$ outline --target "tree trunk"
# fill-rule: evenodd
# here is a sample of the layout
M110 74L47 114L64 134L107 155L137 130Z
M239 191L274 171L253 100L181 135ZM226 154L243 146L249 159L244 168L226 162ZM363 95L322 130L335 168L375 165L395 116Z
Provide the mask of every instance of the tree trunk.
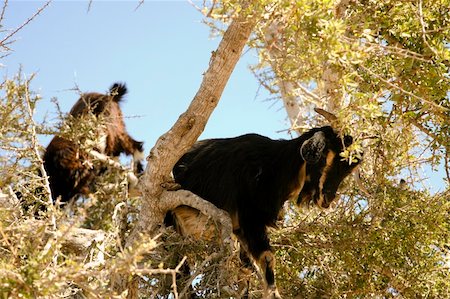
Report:
M170 174L173 167L183 154L192 146L203 131L210 116L217 104L228 80L237 62L255 24L255 20L242 16L236 18L227 29L217 50L212 53L210 64L199 90L185 113L182 114L172 128L159 139L147 158L148 164L140 183L140 187L143 195L142 200L142 206L136 230L140 232L150 232L162 222L166 210L161 210L161 204L159 200L163 190L162 184L172 181Z
M255 14L250 17L243 12L234 19L227 29L217 50L212 52L209 67L205 74L199 90L192 101L186 112L182 114L172 128L158 139L147 158L148 164L139 184L142 194L142 205L136 226L131 233L126 243L126 247L138 244L141 234L152 236L162 224L166 212L175 205L184 204L199 208L202 202L209 204L197 197L187 196L184 192L179 193L178 200L167 203L161 202L165 198L170 198L170 196L161 196L166 192L163 187L172 181L170 173L174 165L179 159L194 143L203 131L210 116L218 102L229 78L255 25L258 18ZM128 287L124 277L119 277L116 281L115 290L121 293ZM128 294L136 294L135 290L129 290ZM227 225L231 231L231 223ZM205 212L208 208L200 209ZM223 215L219 212L215 214Z
M277 71L280 63L278 62L283 60L283 51L284 47L282 39L282 33L280 27L281 27L275 20L267 29L264 36L266 47L268 51L270 59L270 64L276 78L285 110L286 110L288 118L291 124L291 128L295 131L299 128L304 126L302 114L302 108L299 104L307 102L307 98L295 92L294 83L280 77Z
M308 116L313 112L313 108L317 106L331 112L335 112L341 105L342 94L339 83L341 75L332 65L325 65L321 80L316 91L309 91L301 85L303 82L293 82L278 76L277 71L283 63L284 48L283 41L282 25L275 21L267 28L264 36L266 45L270 58L271 67L276 77L282 100L293 130L299 132L311 126L308 122ZM340 0L334 8L334 14L336 18L344 18L346 9L349 4L350 0Z

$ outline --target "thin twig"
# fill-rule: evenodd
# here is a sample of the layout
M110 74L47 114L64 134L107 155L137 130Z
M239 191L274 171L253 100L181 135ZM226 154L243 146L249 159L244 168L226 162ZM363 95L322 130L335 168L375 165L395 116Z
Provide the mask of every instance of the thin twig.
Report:
M40 171L44 180L44 188L46 196L48 201L47 206L50 213L50 220L53 227L55 233L57 229L56 219L54 211L54 207L52 199L52 195L49 182L49 177L48 177L45 169L44 164L39 151L39 146L37 138L36 128L36 124L33 119L34 113L31 107L31 103L29 86L29 82L32 80L33 76L31 78L25 81L25 97L27 109L29 120L28 120L31 126L31 138L32 148L35 154L35 158L38 162ZM43 255L47 251L49 251L51 247L55 245L56 237L51 241L49 240L42 253ZM56 250L53 255L52 262L55 268L58 263L58 250Z
M450 185L450 164L449 166L450 160L449 152L450 151L446 150L444 161L444 166L448 182Z
M402 56L406 58L410 58L428 63L433 63L433 61L434 60L428 59L423 55L419 53L406 49L395 46L384 45L367 41L366 39L363 44L364 45L369 45L368 49L369 51L371 46L372 47L377 49L381 51L382 50L388 51L390 53ZM357 42L361 43L362 42L358 39L353 38L345 36L340 37L342 38L343 42L347 42L350 44Z
M425 33L430 34L428 33L433 33L445 31L450 29L450 26L446 26L444 27L438 28L430 30L426 30Z
M176 275L179 271L181 267L185 262L187 258L185 255L183 258L177 266L172 273L172 285L173 291L175 298L176 299L178 299L179 298L177 288L176 279Z
M31 138L32 148L35 154L35 158L39 164L39 170L41 171L42 177L44 180L44 189L48 200L47 204L50 210L54 211L49 207L53 207L52 196L51 190L49 182L49 178L44 167L44 163L40 155L38 141L37 142L36 124L33 119L34 113L31 107L31 101L30 96L29 83L33 77L25 81L25 98L29 120L31 127ZM57 230L56 219L54 214L52 211L51 216L51 222L55 231Z
M90 11L92 6L93 0L89 0L87 11L88 14Z
M366 71L373 76L393 88L407 95L424 102L440 110L444 111L448 111L449 109L445 107L439 105L431 101L425 99L416 95L415 94L404 89L399 86L394 84L383 78L382 77L371 70L367 68L362 65L360 65L361 68Z
M104 162L108 165L125 172L127 176L128 181L131 186L133 186L137 185L138 181L138 179L132 170L124 166L120 163L101 153L95 150L91 150L87 152L90 156L102 162Z
M36 13L26 20L23 24L18 27L8 35L0 41L0 45L1 47L5 47L7 41L14 35L28 24L40 14L53 0L49 0L40 8L36 11Z
M213 0L212 5L211 3L211 7L210 9L206 15L206 17L211 17L212 13L215 8L216 2L216 0Z
M419 123L416 118L408 118L409 121L416 127L425 134L431 138L436 141L438 140L438 136L435 135L431 130L426 128Z
M140 0L138 4L134 10L135 11L137 11L141 6L142 5L144 4L144 0Z
M172 282L172 287L174 295L174 298L177 299L179 298L177 289L176 278L176 274L178 274L180 269L185 262L187 258L185 255L182 260L180 262L176 267L175 269L134 269L132 272L136 275L155 275L159 274L166 275L171 275L173 283Z
M4 17L8 3L8 0L5 0L4 2L0 16L0 25L3 22L4 18Z
M428 43L426 36L425 22L424 21L422 4L422 0L417 1L419 2L419 18L422 29L422 37L424 42L433 53L434 55L438 56L438 54L436 50Z
M192 283L199 274L205 269L206 265L212 261L212 260L217 258L220 256L220 252L215 252L205 258L201 264L191 276L191 277L187 283L186 282L184 289L181 291L180 296L184 298L187 294Z

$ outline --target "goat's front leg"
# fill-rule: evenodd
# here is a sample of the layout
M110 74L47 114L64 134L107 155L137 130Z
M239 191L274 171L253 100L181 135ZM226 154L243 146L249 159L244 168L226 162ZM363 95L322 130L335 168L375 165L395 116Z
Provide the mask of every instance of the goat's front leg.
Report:
M271 248L265 227L250 226L243 228L238 236L243 246L250 255L254 261L265 283L264 299L281 299L281 297L276 286L275 279L275 257Z
M145 158L145 155L143 149L143 142L137 141L135 140L125 132L125 133L121 134L119 141L120 141L121 147L123 152L128 155L132 155L133 157L133 172L137 175L143 174L141 173L144 171L142 162Z
M143 149L143 142L135 141L137 140L132 139L133 149L133 170L136 175L138 175L142 174L144 170L142 162L145 158L145 155Z

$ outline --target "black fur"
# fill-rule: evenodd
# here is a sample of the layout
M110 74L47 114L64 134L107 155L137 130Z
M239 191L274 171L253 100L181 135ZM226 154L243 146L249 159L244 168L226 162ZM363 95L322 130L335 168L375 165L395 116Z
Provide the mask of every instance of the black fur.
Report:
M228 212L233 220L234 232L238 237L242 245L254 260L258 263L264 273L265 280L269 288L275 285L273 266L274 262L271 248L267 234L267 226L274 226L284 202L293 196L298 197L300 191L299 203L312 201L326 208L334 198L337 188L342 180L350 173L357 163L349 165L348 161L341 161L339 154L344 148L344 141L329 126L310 130L294 140L273 140L257 134L250 134L232 138L199 141L177 162L173 170L174 179L184 189L189 190ZM327 173L322 190L319 185L319 181L324 171ZM320 194L324 195L320 201Z

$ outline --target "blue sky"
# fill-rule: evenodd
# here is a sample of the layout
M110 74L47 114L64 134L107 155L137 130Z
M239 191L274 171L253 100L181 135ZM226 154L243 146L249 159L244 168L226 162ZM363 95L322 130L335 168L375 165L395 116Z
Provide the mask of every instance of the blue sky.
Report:
M11 45L13 52L1 61L3 78L14 76L21 65L24 75L37 74L31 87L44 98L36 110L38 120L47 115L49 120L56 122L55 106L49 100L56 96L64 113L68 111L79 96L72 90L76 85L83 91L105 92L114 81L126 82L130 92L122 106L128 131L134 138L145 142L145 152L149 152L159 136L166 132L186 109L197 91L210 59L211 52L217 48L220 38L211 38L209 27L202 23L203 16L187 0L173 1L157 1L147 0L136 10L139 0L119 1L94 1L88 13L88 1L70 1L56 0L33 21L15 35L16 42ZM201 138L230 137L252 132L268 136L275 139L290 138L286 131L289 125L281 102L267 101L272 97L260 86L248 67L257 61L255 51L247 51L242 57L230 79L218 106L211 117ZM19 26L37 11L45 3L41 1L25 1L11 0L8 5L2 29L11 30ZM443 169L438 174L425 171L432 177L430 183L435 191L443 188ZM40 139L44 147L49 141L50 137L44 137Z
M94 1L88 13L88 1L59 1L52 2L39 16L16 35L12 53L1 61L3 77L14 75L21 65L25 75L37 74L31 87L42 96L43 100L37 110L37 119L47 115L50 121L56 121L55 107L49 100L55 96L66 113L79 96L71 89L76 85L83 91L94 91L105 92L114 81L126 82L130 92L122 106L126 119L127 129L135 139L144 141L147 154L160 135L166 132L187 107L200 86L202 75L207 69L211 52L217 48L220 38L211 38L209 27L202 23L203 16L187 1L146 1L135 11L138 1ZM289 126L281 102L267 101L271 96L260 86L247 66L257 61L255 52L249 51L244 54L231 77L226 89L201 138L226 137L252 132L275 138L290 138L285 131ZM30 17L45 2L37 1L11 1L8 6L3 24L3 29L14 29ZM45 147L50 139L44 137L41 141Z

